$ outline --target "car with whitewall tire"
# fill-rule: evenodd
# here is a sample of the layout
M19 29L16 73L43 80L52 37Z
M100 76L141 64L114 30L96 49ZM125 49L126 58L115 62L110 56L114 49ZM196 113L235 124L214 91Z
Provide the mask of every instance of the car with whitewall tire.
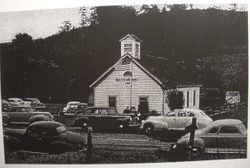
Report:
M235 154L246 154L247 150L247 131L245 127L240 120L234 119L223 119L221 120L217 120L209 124L206 128L200 129L195 131L193 150L192 152L193 156L199 156L204 153L212 153ZM172 151L174 151L178 154L188 155L190 151L189 149L190 133L187 134L180 138L177 143L172 146Z
M180 131L188 129L192 122L192 118L195 117L197 118L197 121L196 125L198 129L206 127L207 125L213 121L210 117L206 115L204 111L196 109L177 109L173 111L172 111L160 116L149 116L146 120L142 121L141 130L142 128L147 135L151 135L156 132L161 132L165 131L174 130Z

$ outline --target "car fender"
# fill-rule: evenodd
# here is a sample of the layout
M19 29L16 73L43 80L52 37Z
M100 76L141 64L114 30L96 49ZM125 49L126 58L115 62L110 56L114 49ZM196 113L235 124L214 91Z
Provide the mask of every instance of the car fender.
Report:
M4 135L4 144L5 148L8 148L8 150L16 150L20 149L21 145L22 144L20 140L12 136L6 135Z
M149 124L153 126L155 130L167 130L168 128L168 124L164 122L153 120L147 120L149 121L145 121L143 125L143 127Z
M87 122L88 124L89 119L86 117L76 117L78 118L74 119L74 125L79 126L81 126L82 122Z
M29 118L29 122L31 123L39 121L50 121L51 120L50 117L47 116L43 114L39 114L37 115L32 116Z
M70 151L75 149L76 147L71 144L71 143L63 141L55 141L51 143L50 146L51 153L60 153Z

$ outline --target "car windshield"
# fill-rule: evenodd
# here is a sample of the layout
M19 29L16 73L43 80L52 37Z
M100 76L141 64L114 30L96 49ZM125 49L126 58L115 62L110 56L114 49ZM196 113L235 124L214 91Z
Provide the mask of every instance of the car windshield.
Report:
M58 126L56 130L59 134L67 131L65 127L61 126L59 128Z
M79 106L76 104L72 104L68 106L71 108L77 108Z

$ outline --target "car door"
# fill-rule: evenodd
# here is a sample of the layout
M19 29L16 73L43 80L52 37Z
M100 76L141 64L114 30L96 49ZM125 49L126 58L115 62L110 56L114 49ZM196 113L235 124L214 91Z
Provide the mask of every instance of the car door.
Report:
M164 115L162 119L164 120L162 121L168 124L168 128L171 129L176 128L176 115L177 113L173 111L172 111L170 112L169 112L165 115Z
M101 126L99 114L99 109L98 108L94 108L90 110L92 111L87 115L88 121L90 123L88 123L90 126L97 127Z
M213 126L215 127L208 128L208 130L203 134L198 137L202 138L205 143L206 149L206 151L211 152L217 152L217 142L219 127L217 126Z
M235 153L239 152L244 149L244 139L245 137L241 134L236 126L237 125L224 125L226 126L221 126L218 136L217 141L217 145L219 148L219 152L226 153Z
M112 126L112 125L114 121L113 121L111 116L110 115L108 111L108 109L102 108L104 109L99 109L99 113L98 120L100 124L101 127L108 127Z
M186 111L185 110L182 110L178 111L176 118L176 128L179 129L185 129L187 123L190 119L192 117L188 117Z
M41 136L45 134L45 130L41 127L37 126L32 126L34 127L29 127L26 132L26 138L25 142L24 142L27 149L27 150L34 151L38 151L40 152L44 150L44 142L43 144L44 138Z

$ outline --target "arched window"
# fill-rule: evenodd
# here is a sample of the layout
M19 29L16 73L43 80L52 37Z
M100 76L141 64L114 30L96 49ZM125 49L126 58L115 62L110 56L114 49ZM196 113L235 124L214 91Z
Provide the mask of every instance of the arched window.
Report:
M128 71L127 71L122 75L125 77L131 77L132 76L132 72Z

